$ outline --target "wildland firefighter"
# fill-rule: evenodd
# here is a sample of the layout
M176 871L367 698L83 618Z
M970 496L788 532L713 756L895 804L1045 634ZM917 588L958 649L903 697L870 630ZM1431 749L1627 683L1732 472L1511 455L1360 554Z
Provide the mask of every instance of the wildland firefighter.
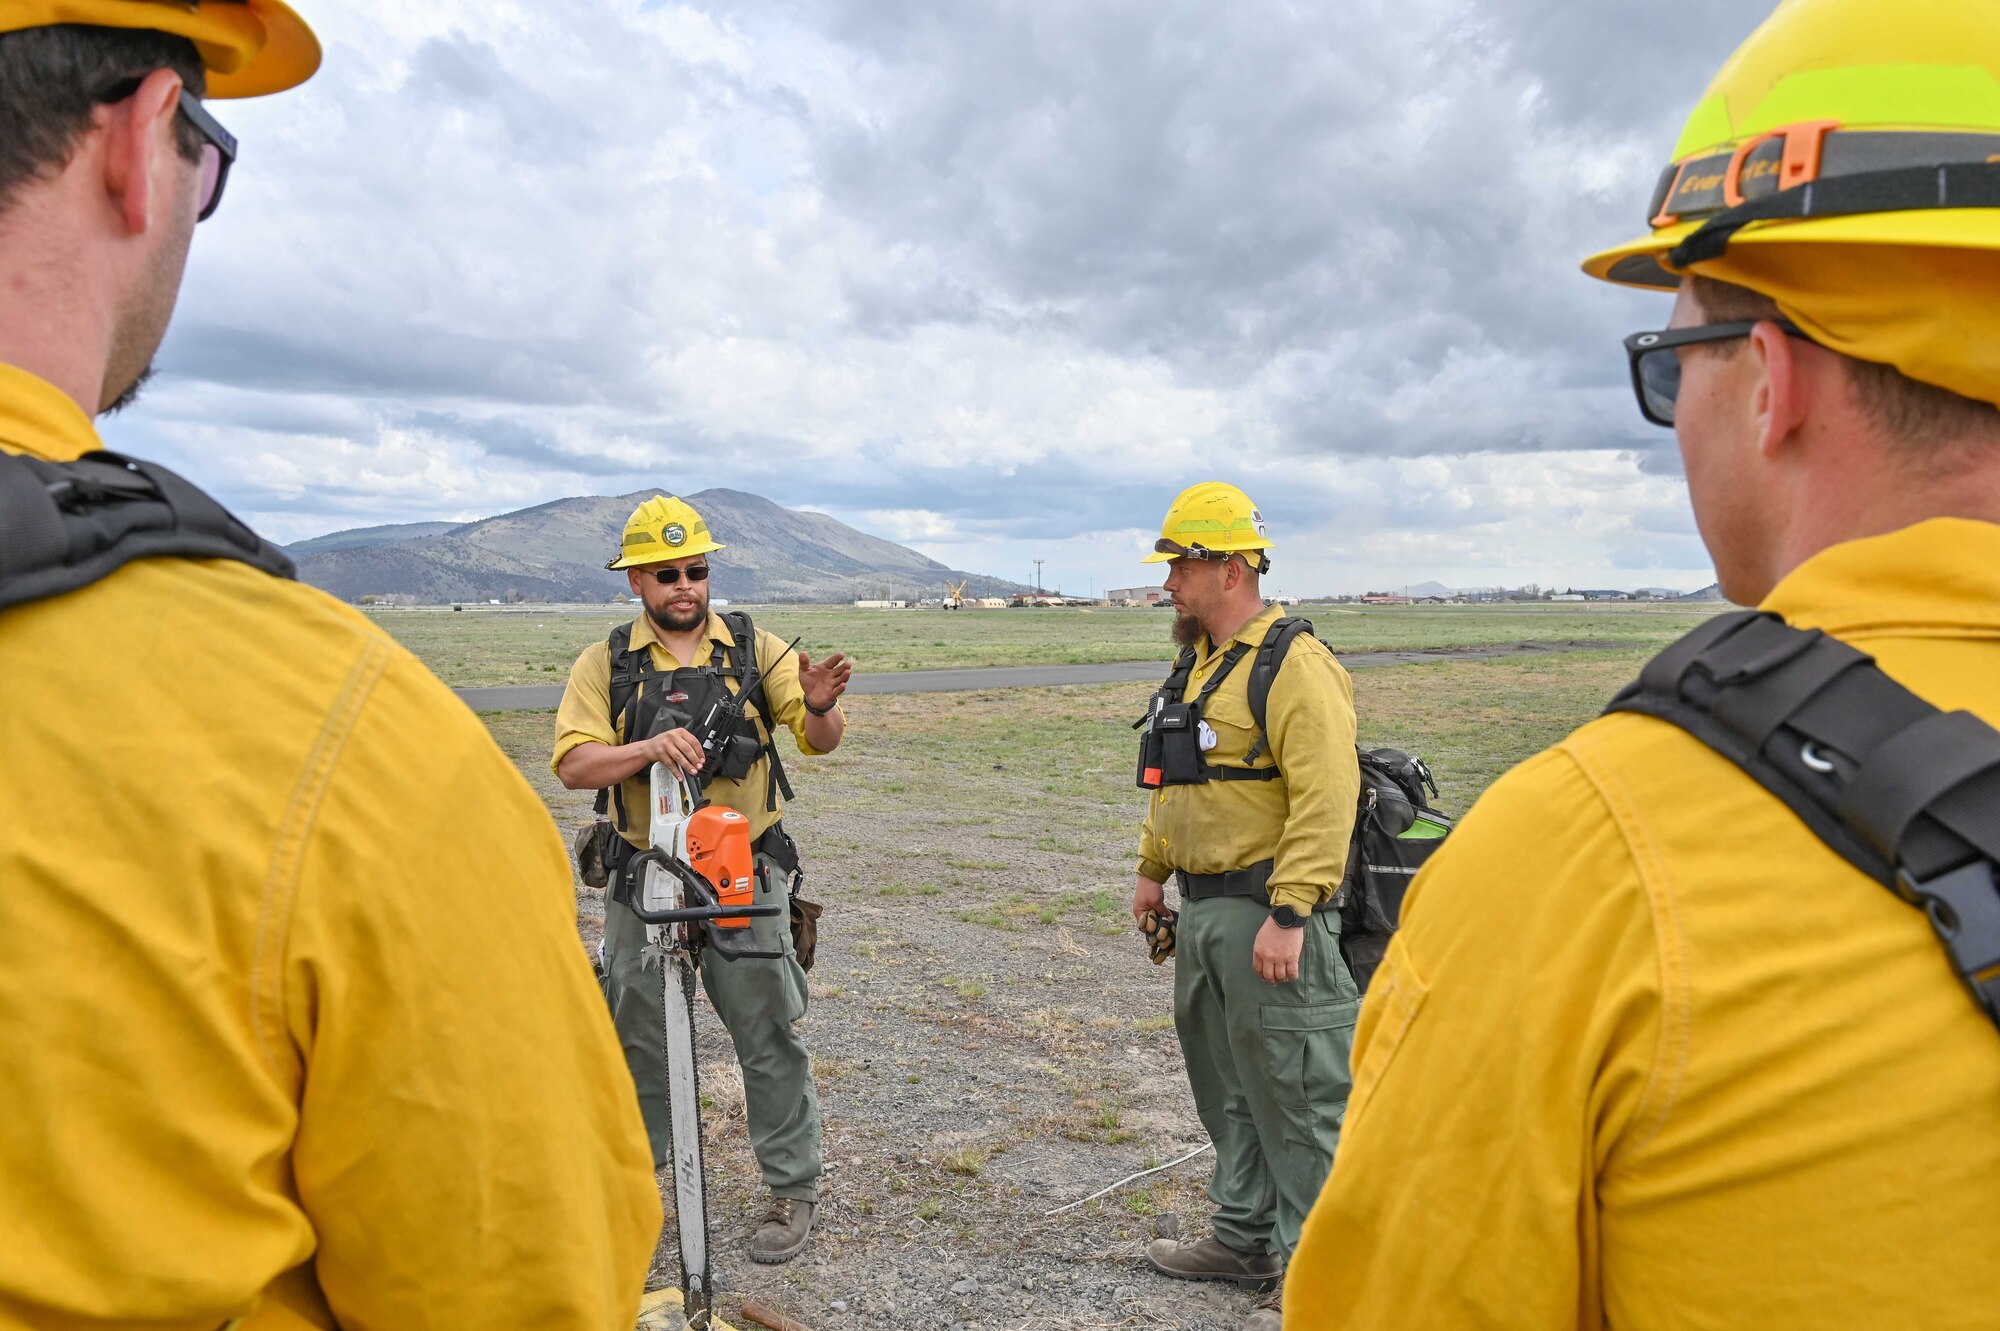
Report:
M807 1010L812 921L818 907L797 900L799 852L780 820L790 789L774 740L777 727L787 727L804 755L830 754L842 740L846 721L839 705L852 669L839 652L817 663L754 625L742 611L715 613L709 606L710 553L722 550L699 513L679 498L655 496L632 512L611 568L623 570L644 607L636 619L585 650L573 666L559 711L552 769L568 788L600 790L600 811L611 815L586 853L617 875L648 842L651 810L647 774L657 761L675 774L700 777L707 800L747 817L755 855L755 904L791 904L791 914L755 919L749 927L758 948L782 954L761 959L712 955L701 965L702 984L730 1033L743 1075L749 1136L773 1202L750 1240L749 1255L758 1262L786 1262L802 1250L812 1230L822 1169L821 1120L806 1045L794 1025ZM660 971L645 955L646 928L627 904L606 896L604 942L605 990L650 1133L657 1168L671 1155Z
M1597 720L1493 785L1416 882L1359 1027L1347 1138L1292 1266L1286 1328L1826 1327L1991 1328L2000 1322L2000 890L2000 409L2000 5L1788 0L1736 51L1695 108L1649 211L1651 232L1585 262L1595 277L1676 293L1670 327L1627 340L1642 413L1676 429L1699 528L1730 600L1762 609L1719 617L1659 657Z
M1240 488L1210 481L1185 490L1170 507L1150 562L1165 562L1181 656L1148 710L1141 746L1140 784L1153 790L1143 829L1132 911L1149 933L1170 919L1162 885L1176 875L1181 905L1172 933L1175 962L1174 1015L1198 1114L1215 1147L1213 1234L1193 1242L1159 1238L1146 1249L1149 1262L1167 1276L1273 1291L1335 1153L1348 1091L1348 1053L1360 995L1342 957L1334 894L1343 877L1360 784L1351 682L1330 651L1279 607L1265 607L1259 586L1272 546L1262 516ZM1273 1296L1243 1323L1247 1331L1278 1327ZM1266 693L1261 725L1252 699Z
M166 329L196 224L219 204L237 147L207 101L282 91L313 74L320 52L309 26L278 0L0 0L0 753L0 1323L34 1328L630 1327L661 1225L660 1200L612 1032L575 939L573 897L559 836L539 801L461 702L362 616L291 580L290 564L189 483L158 467L104 453L91 418L132 400Z

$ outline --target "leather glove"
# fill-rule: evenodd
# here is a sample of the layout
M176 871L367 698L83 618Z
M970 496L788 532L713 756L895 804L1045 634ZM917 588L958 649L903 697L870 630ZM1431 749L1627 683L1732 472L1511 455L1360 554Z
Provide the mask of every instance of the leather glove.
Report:
M1162 964L1169 958L1175 955L1178 913L1169 908L1159 912L1148 911L1143 915L1140 926L1142 931L1148 938L1150 960L1156 965Z

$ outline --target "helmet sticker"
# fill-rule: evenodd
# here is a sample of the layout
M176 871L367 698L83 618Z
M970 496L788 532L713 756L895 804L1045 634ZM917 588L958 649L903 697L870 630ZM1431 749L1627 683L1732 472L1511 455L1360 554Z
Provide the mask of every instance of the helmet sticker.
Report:
M1261 538L1268 539L1268 532L1266 524L1260 510L1253 508L1251 512L1252 521L1257 535Z
M662 535L667 545L675 547L681 546L686 542L687 536L686 530L681 524L673 523L666 526Z

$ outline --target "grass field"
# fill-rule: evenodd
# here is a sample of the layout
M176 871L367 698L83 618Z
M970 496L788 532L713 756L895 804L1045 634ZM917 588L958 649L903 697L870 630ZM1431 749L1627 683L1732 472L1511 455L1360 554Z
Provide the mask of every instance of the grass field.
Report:
M789 605L748 608L758 625L787 639L802 636L801 648L816 657L843 650L867 673L957 667L1084 663L1168 658L1170 615L1160 609L1036 609L945 612L938 610L877 611ZM1659 647L1695 626L1714 606L1654 604L1386 607L1307 606L1299 609L1339 651L1371 651L1537 642L1584 641ZM371 616L456 687L560 682L579 652L631 615L600 606L465 611L381 610Z

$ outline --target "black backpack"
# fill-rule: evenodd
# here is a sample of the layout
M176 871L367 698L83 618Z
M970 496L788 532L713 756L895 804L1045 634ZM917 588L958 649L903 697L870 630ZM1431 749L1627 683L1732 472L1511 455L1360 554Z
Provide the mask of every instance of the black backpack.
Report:
M1403 899L1414 876L1453 828L1453 820L1429 804L1439 794L1432 773L1422 759L1392 748L1363 749L1356 747L1361 783L1346 871L1333 900L1341 919L1341 952L1358 986L1364 993L1397 928ZM1266 719L1270 690L1294 638L1313 631L1310 621L1295 616L1277 619L1259 646L1248 685L1249 704L1260 733L1267 735ZM1261 737L1249 755L1253 761L1264 745Z
M1818 630L1798 630L1768 612L1746 611L1718 616L1660 653L1608 707L1607 712L1639 712L1677 725L1735 764L1788 806L1811 830L1849 862L1926 914L1957 973L1987 1016L2000 1026L2000 732L1969 712L1945 713L1894 681L1865 653Z
M139 558L234 559L281 578L295 578L295 567L284 553L258 536L197 487L166 468L98 450L66 464L0 452L0 610L83 589Z

